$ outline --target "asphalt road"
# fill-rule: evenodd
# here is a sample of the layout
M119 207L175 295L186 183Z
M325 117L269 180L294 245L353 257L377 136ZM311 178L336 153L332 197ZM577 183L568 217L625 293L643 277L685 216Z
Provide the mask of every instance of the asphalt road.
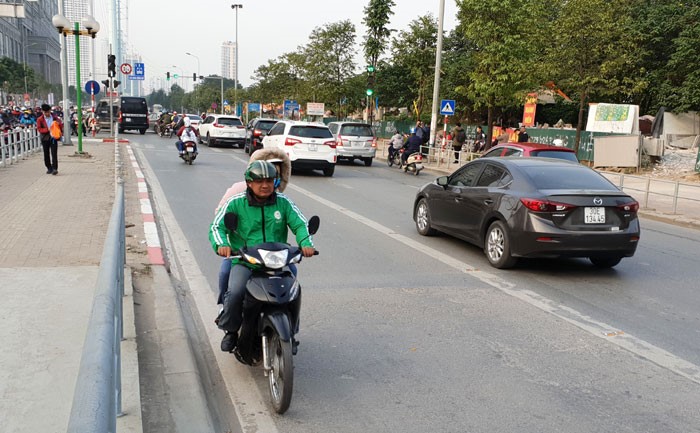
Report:
M320 215L322 227L314 239L321 255L304 261L299 269L304 292L299 354L295 359L295 388L291 409L282 417L259 413L257 422L266 417L281 432L426 432L500 431L539 432L687 432L700 431L700 302L695 292L700 271L696 263L700 240L699 231L642 219L642 238L636 255L611 270L600 271L585 260L527 260L511 271L492 269L479 249L446 236L420 237L410 216L416 188L435 177L425 170L418 178L377 162L372 166L341 164L331 179L319 172L294 174L287 191L307 216ZM186 166L177 156L173 142L151 135L129 135L133 147L148 166L147 175L158 184L170 218L188 241L172 245L179 255L190 257L208 283L213 305L220 261L209 246L207 231L215 207L228 185L242 179L247 157L241 150L202 148L193 166ZM241 378L224 377L237 383L237 396L267 396L263 371L241 367L246 374L252 374L254 390L246 389Z

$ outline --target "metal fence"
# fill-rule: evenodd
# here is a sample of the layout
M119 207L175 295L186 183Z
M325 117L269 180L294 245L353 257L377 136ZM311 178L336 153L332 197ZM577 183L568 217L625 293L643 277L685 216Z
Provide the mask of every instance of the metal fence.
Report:
M124 189L122 179L117 176L116 194L98 274L96 290L88 326L88 331L84 344L68 427L68 433L116 433L116 417L121 414L121 342L123 338L123 308L125 260L125 212ZM115 153L118 172L121 165L118 150Z
M32 153L42 150L39 134L35 128L11 130L5 133L0 136L0 167L5 167L17 163L22 159L27 159Z
M639 202L642 209L655 210L675 214L700 215L700 185L671 180L659 179L644 176L607 172L601 173L625 192L631 195Z

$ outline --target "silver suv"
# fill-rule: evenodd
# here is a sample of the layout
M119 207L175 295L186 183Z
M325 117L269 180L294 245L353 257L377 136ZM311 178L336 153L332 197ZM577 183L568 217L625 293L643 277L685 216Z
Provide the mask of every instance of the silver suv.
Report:
M361 122L341 121L339 122L330 122L328 126L336 141L336 148L339 159L347 159L351 161L355 159L359 159L363 160L366 166L371 166L373 159L376 155L377 143L376 137L370 125Z

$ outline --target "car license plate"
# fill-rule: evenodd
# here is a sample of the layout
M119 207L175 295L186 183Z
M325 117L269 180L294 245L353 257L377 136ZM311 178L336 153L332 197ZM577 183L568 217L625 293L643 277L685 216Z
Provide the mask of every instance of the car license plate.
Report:
M355 147L363 147L364 143L363 141L354 141L353 143L352 141L352 146Z
M584 220L586 224L598 224L605 223L605 207L584 207Z
M308 145L308 150L311 151L317 151L317 144L313 144L313 143Z
M129 118L125 118L126 123L127 122L131 122L133 120Z

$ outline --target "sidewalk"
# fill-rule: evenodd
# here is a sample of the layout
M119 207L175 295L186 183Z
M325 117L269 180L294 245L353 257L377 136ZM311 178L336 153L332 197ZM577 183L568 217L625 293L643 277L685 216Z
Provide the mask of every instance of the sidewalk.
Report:
M4 344L0 356L0 424L2 432L66 432L87 325L91 311L98 270L114 198L115 184L114 144L92 139L83 140L83 149L90 157L76 156L77 142L72 146L59 146L58 176L47 175L41 152L10 166L0 168L0 303L0 340ZM122 344L122 405L125 415L118 420L119 431L141 431L141 416L131 286L127 284L124 305L125 340Z
M678 206L677 212L673 213L672 196L675 182L642 174L638 176L627 176L633 182L628 181L624 186L624 191L636 199L640 204L639 214L648 218L669 223L700 229L700 182L696 185L688 183L679 191L679 196L689 198L680 200L683 204ZM452 163L452 158L446 158L440 162L424 160L425 172L430 172L438 176L452 173L458 168L459 164ZM376 159L382 163L386 162L388 140L382 139L378 144ZM600 172L615 184L619 185L620 173ZM648 201L645 192L647 180L649 180L650 198L648 205L645 209L642 205ZM428 178L426 182L433 180Z

